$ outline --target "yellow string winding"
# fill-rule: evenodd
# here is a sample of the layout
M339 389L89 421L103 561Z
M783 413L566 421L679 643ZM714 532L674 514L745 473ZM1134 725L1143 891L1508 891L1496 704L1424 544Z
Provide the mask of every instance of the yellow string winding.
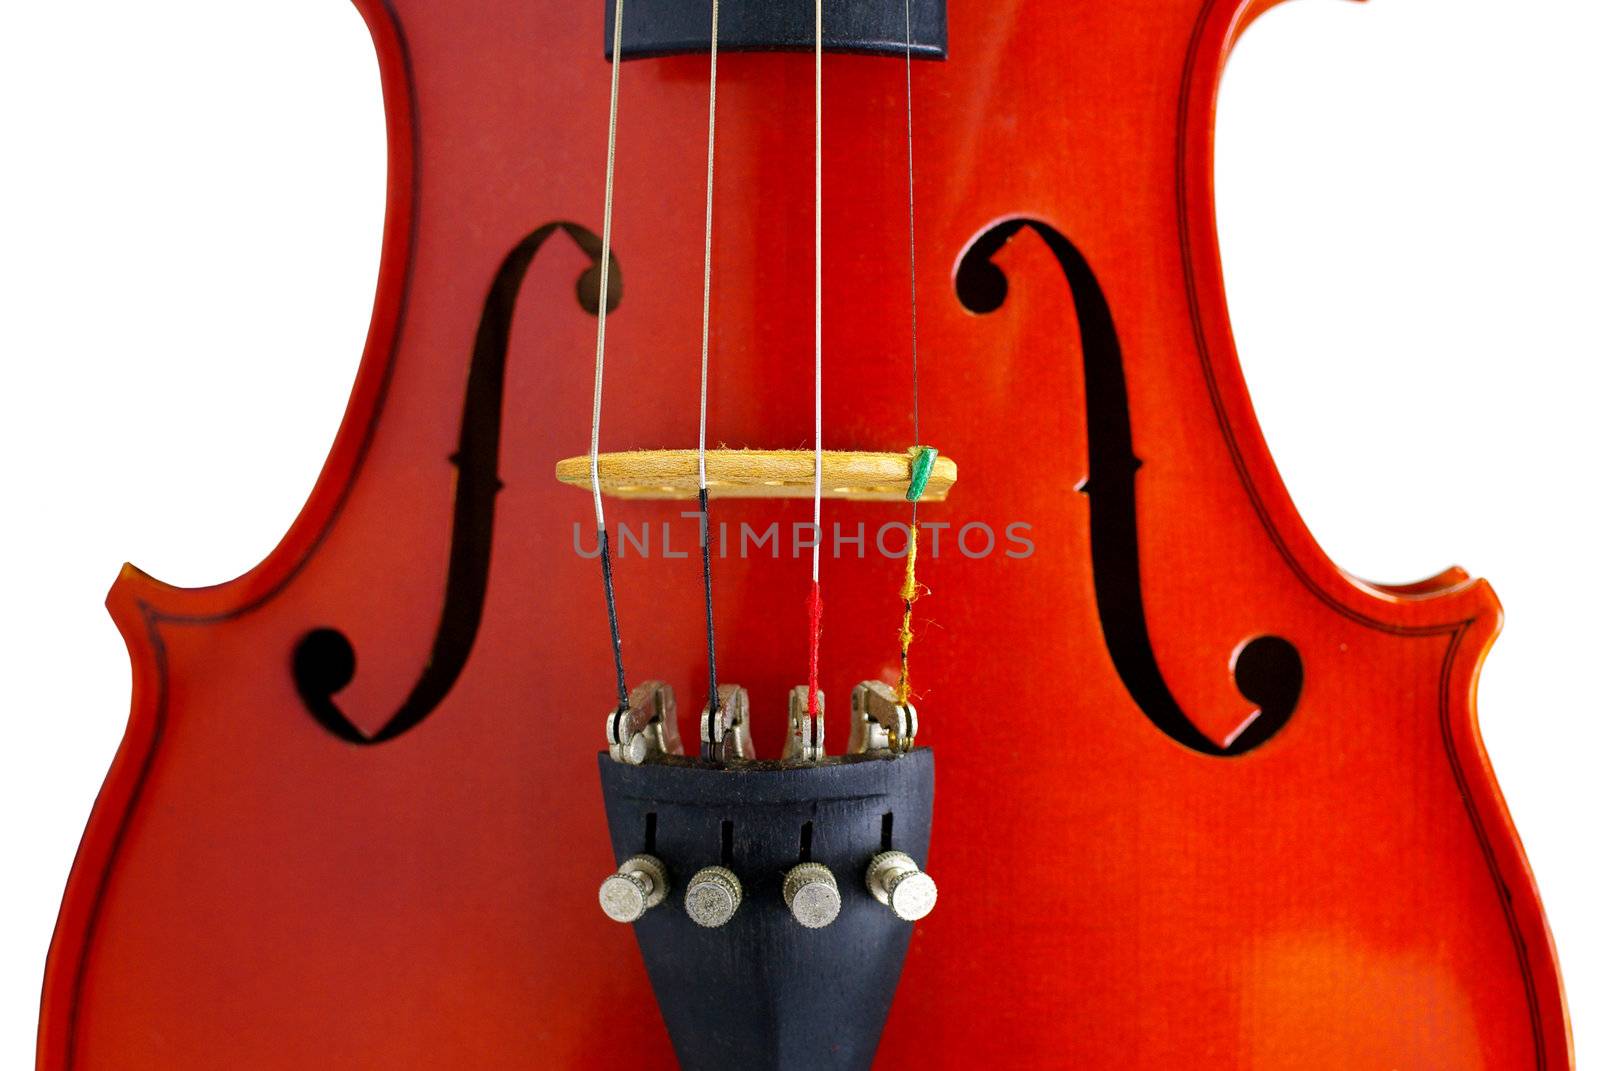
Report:
M914 523L910 529L906 559L905 574L901 592L904 608L902 623L899 636L900 646L900 675L896 693L898 704L907 705L910 699L909 650L914 636L912 628L913 604L920 596L920 589L916 579L916 564L919 529Z

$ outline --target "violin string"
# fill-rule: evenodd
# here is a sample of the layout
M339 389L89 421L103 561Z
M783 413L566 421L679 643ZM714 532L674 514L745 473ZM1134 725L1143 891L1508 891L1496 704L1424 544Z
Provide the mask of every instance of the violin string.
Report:
M813 539L809 605L809 640L808 713L814 719L818 711L818 669L821 623L820 566L822 478L822 361L823 357L822 314L822 99L823 15L822 0L815 0L814 157L814 229L815 356L814 365L814 452Z
M705 231L701 345L698 452L700 543L701 548L709 676L708 759L720 759L722 742L719 721L720 702L717 677L711 568L709 506L706 469L706 449L712 272L713 204L715 165L720 0L712 0L712 8L707 149Z
M912 39L911 0L904 0L905 51L906 149L908 184L908 252L910 283L910 338L913 440L911 460L914 467L921 449L917 285L913 98L912 87ZM920 592L915 572L919 534L918 515L920 493L914 488L907 493L911 503L911 519L904 577L901 587L903 611L900 633L900 674L897 690L897 701L903 705L909 703L911 695L909 663L909 651L913 638L913 606Z
M710 50L709 105L707 148L705 228L699 416L698 465L699 488L703 491L707 488L706 462L707 378L709 360L709 335L712 274L713 197L715 165L720 0L712 0Z
M911 0L904 0L905 34L906 129L908 186L908 244L910 279L910 337L912 376L913 445L921 445L920 428L918 367L918 330L915 185L912 69ZM912 507L913 523L915 523L917 503L913 500Z
M609 540L605 523L598 464L609 291L615 166L624 0L615 0L602 236L600 264L595 368L589 457L591 484L618 696L619 711L628 708L628 693L622 655L619 621L616 607Z

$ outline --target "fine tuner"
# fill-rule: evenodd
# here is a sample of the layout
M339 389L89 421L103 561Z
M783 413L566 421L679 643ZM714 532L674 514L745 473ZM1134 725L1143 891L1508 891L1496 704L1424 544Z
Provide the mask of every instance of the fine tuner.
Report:
M652 680L632 690L627 708L605 715L607 752L613 763L636 767L654 763L665 771L686 760L676 729L676 700L671 685ZM912 751L918 722L915 707L898 701L893 690L880 681L863 681L852 690L849 755L857 760L890 759ZM861 886L898 920L915 923L931 913L937 898L937 885L906 852L884 848L863 861ZM726 820L721 827L723 864L700 867L684 888L683 909L694 924L714 930L732 922L745 900L745 886L732 866L734 828L749 827L747 812L738 821ZM628 856L599 886L599 904L608 918L625 923L637 922L671 895L667 863L646 851ZM751 736L748 692L737 684L720 685L716 707L708 703L700 718L702 756L731 772L758 761ZM834 870L822 862L804 858L783 871L778 888L792 921L808 929L823 929L837 920L844 903ZM778 767L797 772L827 761L823 744L825 696L819 692L813 705L808 685L791 688L788 700L788 731ZM814 821L803 824L799 841L801 854L808 854L816 832ZM660 839L659 817L654 811L646 837ZM881 830L882 847L892 834L892 811Z
M648 681L632 690L627 708L608 712L604 718L606 749L613 760L634 766L684 754L677 727L677 706L672 686L659 681ZM918 728L918 714L915 705L899 702L893 690L882 681L863 681L852 690L850 732L846 755L860 756L905 754L913 748ZM737 684L719 685L716 708L708 703L700 715L701 756L710 758L713 747L719 749L713 761L743 764L758 761L751 733L748 691ZM808 685L796 685L788 696L788 729L780 761L788 766L824 761L825 694L818 691L813 711Z

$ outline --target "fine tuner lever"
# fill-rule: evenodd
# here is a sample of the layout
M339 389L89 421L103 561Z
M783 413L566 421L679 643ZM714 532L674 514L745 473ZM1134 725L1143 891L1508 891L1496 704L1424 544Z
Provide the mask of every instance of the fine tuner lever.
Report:
M678 731L676 702L672 688L659 681L647 681L630 692L628 707L607 713L605 723L606 740L612 759L635 766L665 755L682 755L683 751Z
M825 694L819 691L816 696L816 710L814 716L810 711L810 691L807 685L798 685L791 689L788 699L788 731L781 759L786 763L804 763L818 761L824 757Z
M750 729L748 692L739 685L723 685L718 688L718 708L716 716L716 742L720 747L720 754L713 754L713 740L711 732L713 725L712 711L709 704L702 710L700 722L700 735L703 756L716 760L750 761L756 757Z
M677 710L673 688L659 681L649 681L632 690L627 709L608 712L604 718L608 751L613 759L633 766L684 754L677 727ZM894 689L879 680L858 683L851 693L850 734L847 755L899 755L912 751L920 724L916 706L898 702ZM700 711L701 756L734 764L758 759L752 737L748 691L737 684L719 686L715 725L720 754L712 754L713 715L709 703ZM825 759L825 694L818 691L816 714L811 715L808 686L799 684L788 695L788 726L780 761L797 766Z
M899 703L894 691L881 681L871 680L860 683L852 690L850 738L848 748L850 755L882 751L902 753L912 750L918 729L918 717L915 705Z

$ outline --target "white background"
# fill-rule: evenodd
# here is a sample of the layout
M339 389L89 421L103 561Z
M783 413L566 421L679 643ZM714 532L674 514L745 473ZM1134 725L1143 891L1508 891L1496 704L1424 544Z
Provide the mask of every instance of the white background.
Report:
M30 1062L42 964L70 859L126 719L129 665L100 601L124 559L180 585L215 583L245 571L274 544L307 495L341 415L367 325L381 222L384 162L376 66L361 19L339 0L4 3L0 8L0 540L5 579L0 610L0 1067ZM1494 581L1509 621L1481 679L1482 730L1532 861L1559 946L1579 1048L1600 1044L1600 936L1594 823L1600 776L1596 532L1600 182L1600 8L1584 0L1303 0L1271 12L1248 33L1228 70L1219 122L1218 213L1241 356L1267 436L1301 511L1335 561L1373 580L1414 580L1455 561Z

